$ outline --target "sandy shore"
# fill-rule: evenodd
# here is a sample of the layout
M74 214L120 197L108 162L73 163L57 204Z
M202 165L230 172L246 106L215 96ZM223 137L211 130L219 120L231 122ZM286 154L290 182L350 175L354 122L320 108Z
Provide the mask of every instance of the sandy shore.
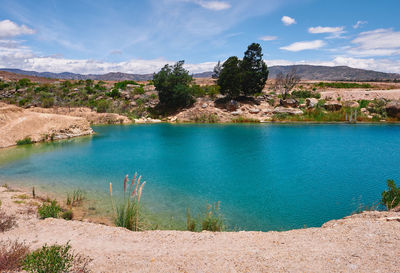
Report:
M92 272L400 272L400 212L367 212L326 223L320 228L301 229L284 232L226 232L220 233L204 232L198 233L178 231L158 231L132 232L125 229L80 221L67 221L60 219L39 220L31 203L38 200L24 199L22 205L15 202L20 192L10 192L4 188L0 188L1 209L8 214L17 215L18 226L10 230L0 234L0 240L14 240L25 241L33 250L45 244L64 244L69 241L74 250L93 259L90 265Z

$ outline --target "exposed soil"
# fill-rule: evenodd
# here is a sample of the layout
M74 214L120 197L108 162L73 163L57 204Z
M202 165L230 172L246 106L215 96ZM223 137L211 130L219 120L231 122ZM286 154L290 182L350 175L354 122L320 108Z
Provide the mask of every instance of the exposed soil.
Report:
M156 231L132 232L125 229L80 221L67 221L60 219L39 220L35 213L35 207L30 199L24 199L22 204L15 203L21 193L8 191L4 188L0 188L1 209L7 213L16 215L19 226L0 234L0 240L14 240L25 241L33 250L45 244L64 244L69 241L75 251L93 259L90 265L93 272L400 272L400 212L366 212L326 223L320 228L311 228L279 232L228 232L214 233L210 232Z
M84 118L53 114L32 112L32 111L15 106L2 103L0 103L0 148L16 145L17 141L29 137L34 142L54 139L55 140L93 134L93 132L88 121Z

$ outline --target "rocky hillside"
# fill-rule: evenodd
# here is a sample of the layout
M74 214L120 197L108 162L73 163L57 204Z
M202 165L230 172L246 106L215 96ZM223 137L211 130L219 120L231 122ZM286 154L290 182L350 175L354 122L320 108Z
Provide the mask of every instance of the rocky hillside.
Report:
M326 66L300 65L294 65L296 66L273 66L269 67L270 73L269 78L275 78L280 71L284 73L288 72L294 67L296 68L299 75L305 80L318 80L341 81L373 81L400 80L400 74L379 72L376 71L360 69L343 66L330 67ZM87 79L109 81L117 81L128 80L143 81L152 79L152 74L134 74L115 72L104 74L91 74L85 75L66 72L62 73L40 72L20 70L18 69L7 69L5 68L0 70L25 75L49 78L58 79L68 79L83 80ZM203 72L192 75L196 78L210 78L213 72Z

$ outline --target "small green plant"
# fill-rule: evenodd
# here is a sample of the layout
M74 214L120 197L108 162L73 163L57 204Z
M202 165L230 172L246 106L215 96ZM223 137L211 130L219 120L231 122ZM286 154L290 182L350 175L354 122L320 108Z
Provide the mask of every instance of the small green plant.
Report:
M29 253L29 247L24 244L17 241L0 241L0 272L15 272L20 271L24 257Z
M207 204L204 212L199 214L197 221L191 217L190 211L191 210L187 209L186 214L186 224L187 230L192 231L200 231L204 230L216 232L225 230L224 219L220 212L220 201L212 204L213 205Z
M202 114L200 115L195 115L194 118L192 118L195 123L218 123L219 119L217 115L215 114Z
M127 185L128 181L128 175L125 176L124 183L124 187L123 202L117 205L115 205L112 192L112 183L110 183L110 195L113 209L114 213L114 222L116 226L123 227L133 231L138 231L142 229L142 221L140 213L140 201L143 187L146 182L140 183L141 176L136 180L137 175L136 172L129 186Z
M66 204L69 206L76 206L80 205L85 198L86 198L86 192L80 189L77 189L72 192L67 194L67 199Z
M66 220L72 220L73 216L73 214L72 210L67 210L63 212L62 211L61 218L62 218Z
M372 88L373 86L369 84L365 83L360 84L358 83L339 82L321 82L317 84L315 84L316 87L327 88Z
M58 204L56 200L51 200L53 201L43 203L38 209L38 213L41 219L50 218L58 218L59 215L62 210L60 206Z
M196 231L196 222L195 220L191 218L190 210L191 209L187 208L186 213L187 225L186 223L187 229L188 231L192 231L192 232Z
M71 251L71 247L68 243L64 245L53 245L49 246L45 245L41 248L27 255L23 261L22 266L23 270L34 273L51 273L74 272L89 272L87 267L90 260L77 254L75 254Z
M218 231L222 231L225 229L224 225L224 221L219 209L220 202L218 200L218 202L211 204L213 205L208 204L205 212L202 218L202 220L201 224L202 230L212 231L214 232Z
M31 138L30 137L26 137L26 138L19 140L17 140L16 144L19 145L33 144L33 142Z
M382 194L381 204L383 204L387 209L388 210L392 209L396 207L400 204L400 188L396 186L394 180L387 180L387 182L388 190L385 190Z

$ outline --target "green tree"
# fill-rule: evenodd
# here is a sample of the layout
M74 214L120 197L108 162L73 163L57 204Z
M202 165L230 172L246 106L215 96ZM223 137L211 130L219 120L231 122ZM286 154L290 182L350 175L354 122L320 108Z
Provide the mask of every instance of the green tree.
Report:
M253 95L261 92L264 87L268 77L269 72L267 66L262 58L263 55L261 46L257 43L252 43L245 52L243 60L240 62L241 78L241 91L246 95Z
M400 204L400 188L396 186L394 180L387 180L387 182L388 190L384 190L386 191L382 192L382 196L381 203L389 210L396 207Z
M180 61L172 66L167 64L157 73L153 75L153 79L154 85L158 93L159 98L160 102L160 106L166 110L178 110L176 109L187 107L194 103L194 99L192 95L192 91L189 85L193 80L192 76L190 76L188 71L183 68L184 61Z
M229 97L232 98L238 97L240 95L241 79L239 63L240 63L236 56L232 56L223 63L222 68L219 74L218 83L220 87L220 93Z

